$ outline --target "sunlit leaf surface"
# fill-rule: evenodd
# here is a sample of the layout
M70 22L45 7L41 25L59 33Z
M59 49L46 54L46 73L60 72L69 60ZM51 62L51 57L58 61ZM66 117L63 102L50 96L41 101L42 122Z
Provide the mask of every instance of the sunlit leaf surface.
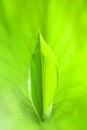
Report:
M87 130L87 1L85 0L41 0L0 0L0 130L38 130L42 129L49 130ZM27 80L28 82L28 76L30 59L38 40L38 30L40 29L42 35L55 55L57 61L60 78L57 95L55 96L51 121L43 124L44 129L32 120L33 117L35 119L36 116L29 98L28 87Z

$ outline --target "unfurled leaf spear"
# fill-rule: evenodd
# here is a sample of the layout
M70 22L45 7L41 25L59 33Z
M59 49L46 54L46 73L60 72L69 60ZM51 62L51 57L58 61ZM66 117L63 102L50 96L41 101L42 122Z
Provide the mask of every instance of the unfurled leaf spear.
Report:
M51 115L52 111L53 100L57 86L58 86L58 71L56 59L52 51L46 43L42 37L40 33L39 34L38 39L38 43L36 45L33 53L31 59L29 67L29 72L28 87L30 98L32 102L34 109L37 115L40 120L44 120L48 119Z

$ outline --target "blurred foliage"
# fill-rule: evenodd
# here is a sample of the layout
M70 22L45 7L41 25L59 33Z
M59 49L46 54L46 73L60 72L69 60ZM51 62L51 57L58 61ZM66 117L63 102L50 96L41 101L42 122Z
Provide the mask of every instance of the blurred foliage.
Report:
M62 130L83 130L81 129L87 130L87 1L85 0L35 0L0 0L0 129L3 130L29 130L27 129L36 130L42 129L49 130L47 129ZM28 69L29 64L32 53L37 41L38 34L39 28L45 40L49 45L53 51L57 59L59 69L60 81L59 79L58 93L54 100L54 104L53 115L51 121L42 124L42 127L36 123L32 121L31 117L36 117L34 113L29 99L27 87ZM30 117L30 113L33 115Z

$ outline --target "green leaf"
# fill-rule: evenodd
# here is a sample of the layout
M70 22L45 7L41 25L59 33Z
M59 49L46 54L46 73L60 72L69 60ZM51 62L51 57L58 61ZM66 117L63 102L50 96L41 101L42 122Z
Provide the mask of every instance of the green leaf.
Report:
M55 91L57 87L58 82L58 78L57 63L55 57L53 53L49 47L46 43L41 35L42 34L39 34L38 41L38 43L37 43L33 53L31 59L29 67L29 77L28 82L29 94L31 99L36 112L38 115L40 119L47 118L51 115L53 100L53 96L54 98Z
M38 130L42 129L49 130L83 130L81 129L87 130L87 0L74 0L76 1L63 0L62 1L56 0L0 0L0 130ZM58 88L58 94L53 101L54 102L52 116L51 120L55 119L54 120L54 125L53 122L47 123L47 127L43 128L38 128L37 124L29 120L31 120L30 114L32 110L32 104L28 101L30 101L27 88L27 82L28 68L31 56L36 43L37 43L37 37L38 29L40 27L41 33L46 41L52 49L56 57L58 64L60 75L60 82ZM13 90L15 89L18 90L19 94Z

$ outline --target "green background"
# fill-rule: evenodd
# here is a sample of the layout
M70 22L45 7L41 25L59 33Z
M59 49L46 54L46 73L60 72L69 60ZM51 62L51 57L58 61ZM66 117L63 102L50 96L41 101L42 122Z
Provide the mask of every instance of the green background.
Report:
M35 130L44 129L48 130L52 129L57 130L83 130L81 129L87 130L87 1L85 0L26 0L0 0L0 130ZM38 125L38 123L33 121L34 116L29 99L27 87L28 69L29 64L31 55L36 44L38 39L38 33L40 29L42 35L54 53L56 57L58 65L59 71L59 76L60 74L59 80L58 93L56 98L55 96L55 104L53 110L53 115L51 121L42 124L42 126Z

